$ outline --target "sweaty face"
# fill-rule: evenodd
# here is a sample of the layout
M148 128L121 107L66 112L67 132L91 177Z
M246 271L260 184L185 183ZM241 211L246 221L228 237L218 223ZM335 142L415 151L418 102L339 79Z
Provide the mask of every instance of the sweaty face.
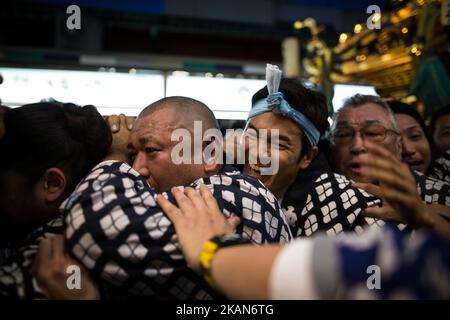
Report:
M172 150L180 141L171 141L171 136L173 131L181 126L175 111L172 109L160 109L149 114L138 118L133 126L131 137L132 143L137 152L133 164L133 168L146 178L149 184L159 192L169 191L172 186L187 185L202 177L205 175L202 164L175 164L172 158Z
M257 147L257 143L246 143L246 163L244 167L244 173L257 178L280 200L283 196L296 177L300 168L300 156L302 148L302 132L298 126L290 120L284 117L271 112L266 112L251 119L246 134L247 140L255 140L261 136L259 129L267 129L267 137L271 137L271 131L278 128L279 136L273 142L270 138L266 140L267 146L267 154L261 154L262 149ZM271 175L261 175L261 167L266 167L269 165L260 163L254 164L249 163L249 156L250 152L254 154L258 160L267 156L272 158L272 161L279 161L278 171Z
M395 114L396 120L402 139L402 155L403 161L409 165L411 169L424 173L426 172L430 163L431 156L430 151L430 146L423 130L417 121L411 116L404 114Z
M340 112L336 123L335 132L344 131L356 131L354 137L345 143L341 143L333 142L331 146L332 148L332 159L337 172L357 182L373 182L367 176L367 168L360 163L369 156L364 143L364 139L359 130L362 130L368 133L380 131L378 128L392 130L394 129L388 113L382 106L372 103L368 103L357 107L347 107ZM387 131L385 137L382 141L377 143L389 150L395 155L400 158L401 146L400 137L392 131ZM376 131L371 129L376 127Z
M437 119L436 123L435 128L433 135L434 144L436 149L436 153L438 156L441 155L450 149L450 114L447 114Z

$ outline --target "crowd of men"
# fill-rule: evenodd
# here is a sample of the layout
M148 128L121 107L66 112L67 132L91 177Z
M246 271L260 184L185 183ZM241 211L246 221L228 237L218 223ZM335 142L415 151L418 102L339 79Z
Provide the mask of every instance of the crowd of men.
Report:
M349 98L334 116L331 128L325 96L305 87L298 80L282 79L277 69L268 69L268 85L254 94L250 113L243 132L222 143L244 148L245 164L224 162L221 152L230 148L210 148L221 139L204 140L181 138L188 143L189 161L175 161L181 141L172 134L181 128L194 136L196 122L202 122L202 138L211 130L221 130L215 116L204 103L187 97L167 97L145 107L136 119L120 115L111 115L105 119L91 106L56 103L37 103L11 109L3 105L0 110L0 296L16 299L113 299L138 297L185 300L234 298L300 299L305 298L450 298L450 256L448 249L450 233L450 107L443 108L433 117L430 127L412 107L397 101L383 101L380 97L357 94ZM373 265L381 266L382 285L379 291L366 287L367 268ZM69 266L77 266L80 270L82 289L67 288ZM266 173L275 160L278 170ZM192 160L211 151L199 161ZM215 247L208 252L208 243Z

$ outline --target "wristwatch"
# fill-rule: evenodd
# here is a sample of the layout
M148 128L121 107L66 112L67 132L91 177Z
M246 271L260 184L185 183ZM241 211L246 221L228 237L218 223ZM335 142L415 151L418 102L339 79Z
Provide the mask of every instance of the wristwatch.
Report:
M225 235L215 236L209 240L204 243L202 251L200 255L200 264L201 274L206 281L211 287L215 288L216 286L212 278L211 274L211 270L212 262L214 258L217 251L221 248L243 244L247 244L251 243L249 239L242 236L238 234L227 234Z

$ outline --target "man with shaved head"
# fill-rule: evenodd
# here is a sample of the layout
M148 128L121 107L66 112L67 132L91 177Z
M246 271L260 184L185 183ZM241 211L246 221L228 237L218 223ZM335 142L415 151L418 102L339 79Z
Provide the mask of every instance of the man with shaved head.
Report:
M190 186L199 189L202 184L211 190L225 216L230 217L236 227L236 233L257 244L289 241L291 237L284 215L274 195L257 179L243 175L233 168L204 158L198 162L191 161L176 163L173 158L173 151L179 141L173 141L173 132L181 129L193 134L198 120L202 125L202 134L210 129L218 129L217 121L206 105L196 100L184 97L170 97L155 102L142 111L129 131L131 124L126 129L127 120L124 115L112 117L108 120L113 130L114 125L120 128L113 135L113 143L108 157L101 163L80 183L75 191L63 205L66 216L66 233L67 247L74 256L80 260L99 282L100 288L105 287L113 298L118 291L120 297L134 295L151 297L157 299L211 299L219 295L199 276L187 267L178 243L174 228L155 201L156 194L161 193L174 203L171 188L179 186ZM192 158L205 147L206 143L200 143L200 150L196 150L193 140L187 140L194 151ZM129 149L133 150L134 159L132 167L127 163Z
M172 133L177 129L187 129L193 136L195 120L201 122L203 131L210 129L219 129L218 123L210 109L200 101L184 97L169 97L160 100L150 105L141 112L134 125L131 135L131 141L136 151L133 168L146 178L149 184L159 192L168 191L172 186L187 185L201 177L214 175L221 169L221 165L216 163L212 164L196 163L192 159L189 163L175 164L172 160L172 151L178 141L172 141ZM195 149L192 158L196 152L203 152Z

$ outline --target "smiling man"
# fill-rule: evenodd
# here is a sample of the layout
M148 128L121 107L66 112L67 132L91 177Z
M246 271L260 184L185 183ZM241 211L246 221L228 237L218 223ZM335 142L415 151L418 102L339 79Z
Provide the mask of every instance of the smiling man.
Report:
M268 112L252 118L249 122L246 134L249 140L261 140L262 138L258 133L265 129L272 137L266 141L260 141L260 144L265 142L267 145L268 154L261 154L258 143L249 143L246 152L249 159L251 152L257 159L271 158L271 160L278 163L278 170L271 175L262 172L267 166L259 162L255 163L247 162L244 167L244 173L257 178L264 183L266 187L270 189L278 199L282 199L297 175L299 171L305 170L309 165L313 158L317 155L318 149L316 146L312 147L302 138L303 134L299 126L279 114ZM272 132L277 132L277 138L273 139Z
M258 140L258 143L246 143L246 157L247 161L244 167L244 172L261 180L275 195L281 201L294 181L298 173L305 170L317 155L319 151L317 145L321 136L328 126L327 118L328 114L324 96L304 87L297 80L281 79L279 86L278 98L273 92L270 96L267 86L259 91L252 97L252 106L244 134L248 141ZM269 157L274 161L278 161L278 171L267 174L262 173L265 164L253 164L248 161L252 157L259 160ZM260 133L267 132L266 136L272 137L264 141L264 137ZM260 143L266 143L266 151L260 147ZM281 104L287 106L285 110L281 110ZM272 136L272 132L277 133Z
M278 84L268 81L268 86L258 91L252 98L252 106L244 133L245 140L256 140L256 134L259 143L267 143L267 153L256 144L246 143L246 163L244 167L244 173L259 179L279 200L288 219L294 236L310 236L317 232L324 231L331 235L345 231L362 230L362 225L376 221L359 215L366 207L380 204L379 199L351 185L351 181L343 176L333 173L324 155L319 149L319 140L328 127L328 111L325 96L302 85L299 81L291 79L280 79ZM279 171L263 174L263 170L267 165L257 163L253 165L249 160L251 154L255 154L257 159L269 157L279 162ZM264 136L259 133L263 130L267 131L266 137L273 131L277 132L277 138L264 140ZM266 79L274 78L267 70Z

